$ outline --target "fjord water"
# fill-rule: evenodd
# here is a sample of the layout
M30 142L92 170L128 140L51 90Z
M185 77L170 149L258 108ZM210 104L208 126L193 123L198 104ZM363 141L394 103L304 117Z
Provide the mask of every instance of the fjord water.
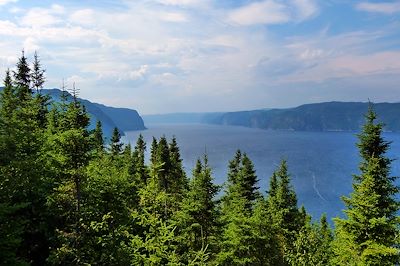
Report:
M247 154L253 162L258 176L260 189L264 194L267 189L270 177L278 165L281 159L286 159L292 178L292 183L298 196L299 206L303 204L314 218L318 219L323 212L330 218L342 215L343 204L339 197L343 195L349 195L352 189L352 174L357 174L359 159L356 143L357 141L356 132L309 132L273 131L231 126L220 126L200 124L148 124L148 130L127 132L123 140L134 145L139 134L143 135L147 143L147 159L149 155L150 146L153 136L157 138L165 135L169 140L173 135L177 138L186 171L189 177L197 159L207 152L216 183L223 184L226 180L228 161L232 159L237 149L240 149ZM400 133L384 133L384 138L392 143L388 156L394 160L400 156ZM400 172L400 161L394 161L392 165L392 174L398 176Z

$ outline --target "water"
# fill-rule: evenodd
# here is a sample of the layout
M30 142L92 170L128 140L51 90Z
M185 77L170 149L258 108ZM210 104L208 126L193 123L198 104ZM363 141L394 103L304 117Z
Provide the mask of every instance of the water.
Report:
M158 138L165 135L167 138L176 137L179 145L186 172L190 175L197 159L207 152L216 184L223 184L226 180L228 161L232 159L237 149L247 153L254 164L259 180L260 189L264 194L267 189L270 177L282 159L287 159L289 171L292 177L292 182L298 197L299 206L303 204L307 210L317 220L323 212L330 218L342 215L343 204L339 197L343 195L349 195L352 189L352 174L357 174L359 160L358 151L355 145L357 138L354 132L307 132L271 131L231 126L219 126L200 124L163 125L159 124L145 125L150 129L143 131L135 131L127 132L124 141L129 142L134 145L139 134L143 135L148 144L147 158L149 155L149 149L153 136ZM389 154L389 158L397 158L400 153L400 133L384 133L385 139L393 142ZM392 175L400 175L399 161L395 161L392 166Z

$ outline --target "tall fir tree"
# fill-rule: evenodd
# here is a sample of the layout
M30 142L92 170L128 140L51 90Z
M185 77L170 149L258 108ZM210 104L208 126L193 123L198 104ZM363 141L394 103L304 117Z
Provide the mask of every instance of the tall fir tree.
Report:
M397 215L399 208L399 203L396 198L399 189L394 182L396 178L390 175L390 166L392 161L387 157L386 153L390 146L390 143L384 140L382 136L383 125L376 121L377 117L370 103L368 111L365 117L366 120L361 132L358 136L359 140L358 145L361 161L359 166L360 174L353 176L353 191L350 196L342 198L346 206L344 212L347 218L335 218L336 229L335 231L336 237L334 244L334 249L335 255L334 262L341 265L395 265L399 263L399 219Z
M32 84L32 88L38 93L41 93L41 91L45 82L45 75L44 77L45 70L43 69L42 68L39 57L36 51L35 50L34 56L34 60L32 70L32 74L31 72L30 79Z
M135 167L135 174L136 176L135 180L137 180L143 185L145 185L149 176L147 167L145 164L145 160L146 142L145 142L142 134L140 134L138 138L134 149L133 156Z
M123 145L120 140L121 140L121 135L118 129L118 128L115 127L113 130L112 135L110 141L110 151L112 156L116 156L120 154L121 154Z
M221 215L221 220L222 228L219 238L219 251L216 257L216 263L222 265L255 265L262 260L258 255L262 254L256 249L260 247L261 236L253 229L254 223L254 213L255 199L258 194L257 189L257 178L251 162L249 158L238 149L233 159L229 162L228 171L228 179L226 193L222 198Z
M180 231L180 240L183 252L187 263L194 260L198 256L205 253L214 254L216 250L217 214L217 204L215 199L220 187L214 184L210 166L208 164L208 158L205 154L202 161L198 159L194 169L192 178L189 185L189 190L186 197L182 200L181 209L174 217L177 221L178 227Z
M293 248L293 244L296 240L298 234L304 223L304 215L301 215L297 206L297 196L291 184L291 179L288 170L286 161L282 160L277 170L274 172L270 181L270 185L267 202L273 225L280 242L281 256L281 261L276 265L288 265L289 263L286 255L290 253Z
M14 78L14 84L16 88L17 95L21 102L30 99L32 92L30 85L31 83L31 71L27 58L26 58L24 50L22 50L22 54L18 61L16 65L16 71L13 72Z
M104 151L104 139L103 135L102 124L100 120L99 119L96 123L96 126L92 134L93 144L94 150L95 150L97 154L102 154Z

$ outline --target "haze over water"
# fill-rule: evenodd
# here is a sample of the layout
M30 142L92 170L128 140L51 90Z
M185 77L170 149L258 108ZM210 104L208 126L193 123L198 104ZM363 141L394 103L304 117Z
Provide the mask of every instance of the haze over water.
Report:
M307 132L271 131L231 126L219 126L199 124L149 124L148 130L127 132L124 140L128 141L134 145L139 134L143 135L147 143L147 160L149 157L150 147L153 136L158 138L164 135L169 139L174 135L177 139L183 160L184 167L189 177L197 159L207 152L216 183L223 184L226 180L228 162L232 159L237 149L240 149L248 155L254 164L259 181L260 189L264 194L268 187L270 177L282 158L288 160L288 166L298 198L299 206L304 204L308 212L316 219L324 212L331 218L342 214L343 204L339 197L347 195L351 192L352 174L357 174L359 161L356 132ZM385 140L393 141L388 156L394 160L400 156L400 133L384 133ZM393 161L392 170L393 175L400 175L400 161Z

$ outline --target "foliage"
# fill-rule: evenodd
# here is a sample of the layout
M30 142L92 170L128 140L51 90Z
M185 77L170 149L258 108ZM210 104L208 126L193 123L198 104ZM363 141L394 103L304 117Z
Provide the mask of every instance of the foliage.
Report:
M399 204L395 197L398 190L390 173L391 160L385 156L390 144L381 137L382 125L375 122L376 116L372 109L368 111L363 131L359 134L360 174L354 176L354 192L348 197L344 197L346 218L337 219L334 237L325 216L314 223L304 207L298 208L296 192L292 186L287 164L284 159L271 177L269 190L265 196L258 190L258 180L253 163L247 155L238 150L229 164L225 194L219 195L221 187L215 184L207 155L197 162L189 180L186 175L176 138L153 138L150 148L150 163L146 163L146 142L141 134L134 147L121 141L121 132L115 127L110 142L105 142L100 121L94 130L89 131L89 117L84 105L76 99L78 91L74 84L72 100L67 100L65 89L60 102L49 104L49 98L40 93L45 77L38 56L35 52L33 67L29 66L28 60L23 51L14 72L7 70L0 96L0 265L395 265L399 263L399 220L398 216Z

